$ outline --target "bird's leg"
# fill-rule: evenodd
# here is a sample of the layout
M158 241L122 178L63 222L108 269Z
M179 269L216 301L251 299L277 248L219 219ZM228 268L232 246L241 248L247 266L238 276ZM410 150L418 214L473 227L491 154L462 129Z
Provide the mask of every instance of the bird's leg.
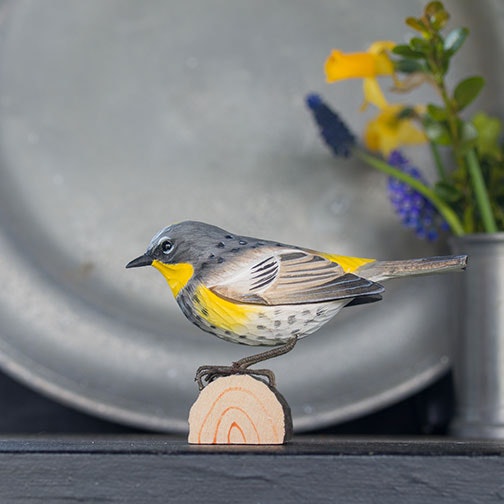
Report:
M217 378L223 376L228 376L236 374L243 374L267 377L270 387L275 387L276 383L275 375L271 370L265 369L249 369L249 367L263 361L283 355L287 353L293 349L297 342L299 336L295 336L279 347L271 349L261 353L246 357L235 362L230 366L217 366L207 365L199 367L196 373L195 380L198 384L200 391L205 387L204 381L207 385Z
M284 345L273 348L264 352L246 357L239 360L235 362L231 365L240 369L246 369L251 366L263 361L283 355L289 352L293 349L297 342L299 336L294 336L285 343Z

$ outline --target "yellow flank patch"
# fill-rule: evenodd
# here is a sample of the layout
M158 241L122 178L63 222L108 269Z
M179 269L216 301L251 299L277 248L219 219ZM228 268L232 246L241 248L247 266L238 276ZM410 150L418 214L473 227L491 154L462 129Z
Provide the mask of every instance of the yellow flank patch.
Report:
M336 263L342 267L345 273L352 273L362 266L368 263L374 262L376 260L374 259L351 257L341 255L322 253L319 252L318 254L323 257L331 261Z
M196 295L198 300L195 304L194 308L197 313L210 324L223 330L227 330L236 333L246 330L251 315L258 313L261 309L258 306L240 303L234 303L219 296L201 284L196 290Z
M163 263L155 259L152 263L153 267L160 271L167 281L175 297L176 297L181 289L185 286L192 276L194 272L194 269L192 265L188 263L168 264Z

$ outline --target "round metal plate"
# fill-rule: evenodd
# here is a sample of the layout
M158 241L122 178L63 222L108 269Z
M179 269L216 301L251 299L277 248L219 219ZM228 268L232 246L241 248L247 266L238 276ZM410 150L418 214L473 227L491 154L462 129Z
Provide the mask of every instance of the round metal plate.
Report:
M2 2L0 13L0 279L0 359L2 368L35 388L76 407L113 420L152 429L185 431L189 407L198 394L192 377L199 364L226 364L255 350L226 343L198 330L183 318L162 277L155 270L124 270L124 264L144 251L152 235L162 226L185 219L204 220L238 233L280 240L336 253L392 259L433 254L439 250L420 242L400 227L387 202L383 177L354 161L335 160L322 145L303 102L306 92L321 91L358 132L367 118L357 111L362 97L358 81L325 86L321 65L331 48L363 49L375 39L405 39L404 17L421 10L421 2L396 0L371 5L366 0L256 1L200 0L180 1L88 0L84 2L18 0ZM369 412L418 389L447 369L449 357L450 276L400 280L389 284L383 302L346 309L322 331L303 340L291 354L271 362L281 391L291 405L296 429L312 429ZM480 104L503 111L493 92L502 87L502 47L503 7L496 2L450 1L454 24L470 24L473 33L463 56L457 57L456 74L484 72L492 82ZM411 153L421 165L426 158L419 149Z

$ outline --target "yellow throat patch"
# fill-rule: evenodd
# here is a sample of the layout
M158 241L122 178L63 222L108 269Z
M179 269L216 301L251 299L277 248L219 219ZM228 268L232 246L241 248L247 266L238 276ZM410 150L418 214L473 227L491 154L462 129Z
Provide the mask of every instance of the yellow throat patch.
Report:
M192 265L188 263L168 264L163 263L157 260L153 260L152 266L159 271L160 271L167 281L171 289L174 296L176 297L182 288L184 288L193 275L194 269Z

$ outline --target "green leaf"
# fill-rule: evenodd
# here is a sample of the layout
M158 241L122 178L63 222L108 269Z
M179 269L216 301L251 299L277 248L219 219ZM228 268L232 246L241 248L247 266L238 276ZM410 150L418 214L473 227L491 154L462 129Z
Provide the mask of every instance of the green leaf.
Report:
M423 33L428 31L428 30L425 24L419 19L412 17L407 17L405 21L406 24L415 30Z
M459 126L460 130L460 138L463 142L467 142L475 140L478 136L478 132L474 125L470 122L466 121L461 121Z
M460 111L470 104L478 95L483 87L484 87L485 81L482 77L478 76L474 76L465 79L460 82L456 87L454 91L454 100L458 110Z
M476 128L478 135L476 145L478 152L481 156L487 156L499 159L502 157L502 152L499 143L502 130L502 122L497 118L489 116L482 112L478 112L472 119L472 125Z
M419 116L418 115L414 108L409 106L403 106L405 107L401 109L397 115L396 114L397 119L401 120L417 118Z
M444 123L436 122L427 122L424 127L425 133L430 140L435 143L439 145L447 146L451 145L451 137L449 133L448 129Z
M409 45L404 44L402 45L397 45L392 49L392 53L411 59L418 59L423 58L426 56L423 52L412 49Z
M428 114L433 120L438 121L443 121L447 119L448 115L448 113L446 109L442 107L432 104L428 104L427 107L427 112Z
M438 196L448 203L453 203L459 201L463 197L463 193L454 185L444 181L436 182L434 189Z
M443 4L439 1L435 1L428 3L424 10L425 16L429 21L432 27L433 28L438 31L442 29L446 24L449 19L449 13L445 9Z
M417 60L407 59L403 59L394 62L394 66L396 70L401 73L405 73L408 74L418 72L424 72L426 67L422 63Z
M430 49L430 45L428 41L422 38L418 37L413 37L409 42L409 46L415 51L421 52L425 54L428 53L429 49Z
M454 55L460 48L463 44L469 34L469 30L463 27L461 28L457 28L451 31L446 37L444 41L444 49L448 54L450 56Z
M466 233L470 233L474 232L475 228L474 217L474 209L473 205L468 205L464 207L463 216L463 226Z
M442 2L440 1L431 1L425 6L424 11L425 15L430 16L436 15L439 12L444 10L444 6Z
M458 132L459 137L458 152L459 154L464 155L469 151L474 149L477 143L478 133L476 129L472 123L467 121L459 120L458 123Z

